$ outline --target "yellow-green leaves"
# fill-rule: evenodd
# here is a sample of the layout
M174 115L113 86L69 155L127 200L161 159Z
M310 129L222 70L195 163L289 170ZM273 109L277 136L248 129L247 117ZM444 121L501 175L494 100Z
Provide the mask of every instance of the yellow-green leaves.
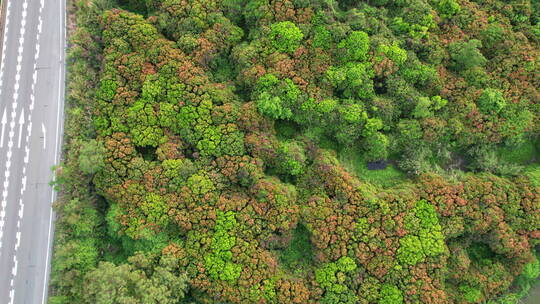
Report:
M321 303L338 303L351 304L356 303L357 299L356 295L344 284L348 274L356 270L357 266L352 258L344 256L335 262L328 263L319 268L315 272L315 278L318 284L326 291Z
M299 47L300 43L304 36L298 27L293 23L289 21L282 22L271 24L270 38L273 47L280 51L288 53L292 53Z
M369 48L369 38L366 32L358 31L354 31L349 34L347 38L343 39L338 45L338 49L342 49L344 53L342 57L342 61L366 61Z
M234 212L230 211L225 213L218 211L217 218L211 245L212 252L205 256L205 267L209 274L213 279L234 282L237 280L240 275L242 267L238 264L232 263L232 254L231 250L236 243L236 237L230 233L237 225Z
M397 259L401 264L414 265L425 260L426 257L436 256L444 253L446 247L441 229L435 208L430 204L424 200L420 200L416 204L415 208L405 217L405 227L410 233L400 240L400 247L397 253Z

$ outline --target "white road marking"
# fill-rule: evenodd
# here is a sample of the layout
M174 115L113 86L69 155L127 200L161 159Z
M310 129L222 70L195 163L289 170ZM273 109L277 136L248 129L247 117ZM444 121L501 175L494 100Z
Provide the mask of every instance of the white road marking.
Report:
M44 125L43 122L41 126L43 127L41 128L43 135L43 149L47 148L46 147L46 130Z
M0 142L0 148L2 148L3 147L5 131L5 127L7 122L6 111L5 107L4 110L1 122L2 126L2 131Z
M16 114L16 110L18 106L18 102L17 101L19 96L18 91L19 90L20 72L22 68L22 56L24 48L24 36L26 23L27 5L27 0L23 4L23 8L20 33L18 50L17 63L16 68L17 70L15 78L14 91L13 95L12 108L10 123L10 127L8 143L7 162L10 162L12 154L13 141L14 131L14 121ZM10 168L6 168L5 174L6 180L4 183L4 191L8 192L9 181L8 179L10 175ZM2 248L3 244L2 240L3 232L0 236L0 249ZM4 62L5 50L2 54L2 67L4 66ZM8 0L7 4L9 13L10 2ZM3 202L7 199L7 196L2 202L2 206L7 205ZM4 35L4 43L6 40L7 35ZM4 220L4 215L0 219L0 220ZM4 206L2 211L6 211ZM5 215L5 212L1 213ZM11 303L13 300L11 298Z
M17 270L17 266L18 262L16 258L16 256L14 256L14 265L12 269L12 272L13 276L16 276Z
M18 148L20 148L21 147L21 143L23 130L23 126L25 122L24 117L24 107L23 109L20 116L19 123L19 129L18 144Z
M17 232L16 235L16 241L17 239L16 247L17 249L20 245L20 240L21 232Z
M10 11L11 3L7 0L6 1L6 18L4 28L3 46L2 51L2 56L0 66L0 95L1 95L3 84L3 72L5 64L5 55L7 47L8 42L7 38L9 31L10 15Z
M37 80L37 62L39 55L39 43L42 26L42 19L41 17L44 4L44 0L40 0L38 31L36 35L36 42L34 58L34 66L33 81L31 87L31 103L27 121L29 122L25 139L25 152L23 170L23 175L21 181L22 185L20 191L15 250L13 257L12 277L10 281L11 288L10 291L10 304L13 304L15 297L15 279L17 275L18 265L17 257L22 235L20 230L22 221L24 214L24 208L23 195L26 189L27 178L25 174L30 152L29 144L32 128L32 111L34 107L34 97L35 87ZM14 125L16 114L18 93L20 77L21 65L24 41L24 37L27 13L26 10L28 6L28 0L24 0L23 7L23 19L21 23L22 28L20 32L22 37L18 40L20 42L17 69L17 73L15 87L14 99L12 106L8 147L9 146L7 167L11 166L10 158L12 153L14 130ZM20 149L22 138L23 126L25 122L24 107L19 120L19 127L18 146ZM8 195L7 191L10 182L6 179L4 183L4 188L2 206ZM3 223L5 212L1 211L3 215L0 223ZM4 232L0 231L0 248L1 246L1 238ZM9 170L6 175L9 176Z
M27 0L24 0L21 24L19 43L17 61L15 81L11 115L9 136L8 145L7 162L10 162L12 153L11 155L13 145L14 129L14 122L16 115L16 110L18 105L17 101L19 96L18 91L19 90L20 72L22 69L22 56L24 49L24 35L26 31L25 29L28 3ZM15 291L13 287L14 278L16 277L18 264L16 251L13 257L14 264L12 270L12 274L10 296L10 304L13 304L14 300ZM5 172L6 179L4 191L8 192L9 188L5 186L10 184L8 180L10 173L10 168L6 168L6 174ZM20 217L17 223L17 232L21 231L20 230ZM0 249L2 244L0 239ZM16 246L15 250L19 249Z

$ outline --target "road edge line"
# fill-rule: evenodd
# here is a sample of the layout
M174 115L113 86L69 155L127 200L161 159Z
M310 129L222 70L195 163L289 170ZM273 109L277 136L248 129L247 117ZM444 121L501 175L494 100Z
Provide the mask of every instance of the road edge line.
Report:
M5 29L5 25L6 13L5 15L7 3L10 0L1 0L2 2L0 6L0 58L1 58L3 50L3 40Z

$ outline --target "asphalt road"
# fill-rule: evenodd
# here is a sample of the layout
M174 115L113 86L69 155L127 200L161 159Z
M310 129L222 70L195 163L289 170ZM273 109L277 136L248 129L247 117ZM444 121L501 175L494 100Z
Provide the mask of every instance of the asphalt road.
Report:
M53 177L51 168L59 159L62 131L64 88L65 12L65 0L2 0L8 1L5 13L6 18L0 72L0 223L0 303L46 303L52 241L54 215L50 207L56 195L49 184Z

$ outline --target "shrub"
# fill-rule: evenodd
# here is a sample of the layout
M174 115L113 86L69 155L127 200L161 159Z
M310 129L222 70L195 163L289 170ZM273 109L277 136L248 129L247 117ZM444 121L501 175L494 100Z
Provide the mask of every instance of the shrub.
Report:
M281 172L287 174L294 176L300 175L304 172L306 165L306 158L305 154L304 149L297 141L287 142L281 143L279 152L280 154L279 159L278 166Z
M301 272L306 271L311 264L314 256L311 241L310 239L311 235L307 228L303 225L299 224L293 232L293 236L288 246L281 252L280 259L282 261L286 268L293 272Z
M455 42L450 44L449 48L451 57L454 63L454 69L461 71L473 68L473 67L482 66L487 62L487 60L478 49L482 47L481 41L474 39L464 42Z
M79 162L79 167L82 172L86 174L93 174L100 170L104 165L104 160L106 151L102 143L93 139L83 143L80 149Z
M461 8L459 4L456 0L439 0L438 4L437 5L437 9L441 15L445 18L449 18L455 15L460 12Z
M388 148L389 142L387 136L379 132L375 132L374 134L369 136L365 138L364 146L366 151L365 157L368 162L375 161L386 160L388 156Z
M461 293L464 300L468 303L477 303L482 297L482 293L479 289L472 287L468 285L461 285L459 289Z
M478 100L478 104L480 111L486 114L494 114L498 113L506 107L506 101L501 91L496 89L488 88L483 91Z

